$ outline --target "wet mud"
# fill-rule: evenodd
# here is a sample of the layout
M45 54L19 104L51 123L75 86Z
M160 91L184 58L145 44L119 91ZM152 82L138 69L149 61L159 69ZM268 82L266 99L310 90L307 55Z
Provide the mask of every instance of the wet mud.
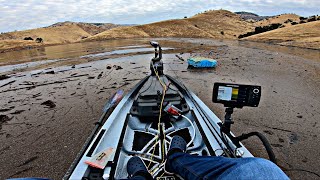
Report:
M146 48L148 44L147 40L111 42L106 41L104 46L99 44L82 45L86 47L75 52L71 49L63 55L58 53L62 47L49 47L54 49L50 55L54 61L45 62L47 54L41 53L16 60L12 62L7 62L10 58L1 61L3 66L8 66L1 71L0 90L0 179L15 177L47 177L55 179L61 179L76 156L101 114L105 103L117 89L123 89L126 93L141 79L150 73L149 62L153 55L150 50L139 52L139 48ZM158 39L162 46L168 48L163 56L165 72L182 82L204 101L220 118L224 117L224 105L214 104L211 101L213 82L227 82L262 85L262 98L258 108L245 108L235 110L233 116L235 123L232 127L233 133L237 135L252 131L259 131L266 135L275 151L279 166L293 179L318 179L320 172L318 166L320 162L318 149L320 148L319 140L320 98L320 63L316 60L317 52L313 54L312 58L304 57L288 52L280 52L273 49L251 47L247 45L212 40L190 39ZM189 69L185 60L191 56L203 56L217 59L218 67L214 69ZM244 141L245 146L256 156L268 158L264 148L256 138ZM30 63L31 58L45 63L21 68L9 69L13 64ZM124 49L135 49L123 53ZM120 54L111 52L121 50ZM53 55L55 51L59 55Z

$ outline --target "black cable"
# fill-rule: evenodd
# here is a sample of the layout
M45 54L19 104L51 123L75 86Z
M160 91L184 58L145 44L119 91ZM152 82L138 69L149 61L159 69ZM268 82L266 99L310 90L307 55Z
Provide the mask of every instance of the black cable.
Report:
M274 162L276 165L276 160L275 155L270 144L267 139L264 135L258 132L249 132L251 133L243 134L240 136L236 137L237 140L240 141L244 140L250 138L248 137L256 136L261 140L268 154L270 161Z

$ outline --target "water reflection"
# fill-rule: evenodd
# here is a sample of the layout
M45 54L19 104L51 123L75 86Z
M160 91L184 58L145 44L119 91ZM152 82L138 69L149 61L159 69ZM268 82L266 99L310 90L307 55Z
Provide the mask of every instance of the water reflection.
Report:
M32 62L37 62L41 64L46 63L41 61L48 60L53 60L80 57L87 57L100 56L125 53L142 52L142 51L146 52L153 51L153 49L149 48L148 39L125 39L123 40L112 40L92 42L88 42L69 44L52 46L44 47L40 47L36 49L32 49L8 52L4 53L0 53L0 66L16 65L13 69L21 67L28 67L37 65L37 63L29 63ZM289 47L283 46L264 43L245 41L223 40L214 40L204 39L203 41L207 41L214 42L221 45L239 46L258 49L262 49L272 51L279 52L302 57L308 59L314 60L320 62L320 50L304 49L296 47ZM1 70L2 72L9 67L2 67ZM193 39L187 38L186 40L191 40Z
M126 39L124 40L112 40L96 42L87 42L70 44L42 47L36 49L32 49L0 53L0 66L6 65L10 65L33 61L37 61L51 59L70 58L82 56L94 53L96 52L111 51L118 47L137 46L146 45L148 41L144 40L143 41L135 39Z
M142 48L128 49L124 49L124 47L121 47L121 50L118 50L107 52L93 54L82 56L79 57L81 58L92 57L96 57L109 55L124 54L139 52L153 52L154 50L154 48ZM174 48L172 48L162 48L162 50L170 50ZM134 47L138 47L140 46L136 46ZM130 46L129 46L127 47L132 47Z

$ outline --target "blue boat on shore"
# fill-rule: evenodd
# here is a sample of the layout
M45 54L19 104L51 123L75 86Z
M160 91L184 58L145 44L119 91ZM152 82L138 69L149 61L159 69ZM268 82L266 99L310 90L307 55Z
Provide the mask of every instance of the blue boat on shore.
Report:
M188 64L189 67L196 68L215 68L217 65L217 60L212 59L203 57L192 57L187 60Z

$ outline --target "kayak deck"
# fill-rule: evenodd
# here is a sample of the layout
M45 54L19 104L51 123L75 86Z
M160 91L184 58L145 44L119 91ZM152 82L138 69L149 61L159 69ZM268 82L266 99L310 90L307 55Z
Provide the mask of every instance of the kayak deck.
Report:
M188 144L187 153L202 156L206 155L215 156L227 155L226 150L231 149L236 153L240 152L242 157L252 157L252 154L243 146L237 149L231 142L226 145L221 139L219 123L220 119L194 94L177 81L169 76L163 75L172 83L171 88L174 90L178 90L180 94L189 108L183 113L184 117L177 118L169 116L164 116L158 127L158 118L147 122L145 117L143 119L130 111L134 105L140 91L149 79L154 77L149 76L142 80L123 98L92 141L79 161L75 162L73 171L66 174L71 179L80 179L84 178L95 179L121 179L129 177L126 169L127 161L133 156L140 156L154 177L167 176L164 172L164 163L166 154L171 140L174 135L179 135L185 139ZM104 170L91 167L84 163L97 153L108 148L112 148L116 151L111 155L110 160ZM163 131L158 131L160 127ZM150 87L155 87L151 84Z

